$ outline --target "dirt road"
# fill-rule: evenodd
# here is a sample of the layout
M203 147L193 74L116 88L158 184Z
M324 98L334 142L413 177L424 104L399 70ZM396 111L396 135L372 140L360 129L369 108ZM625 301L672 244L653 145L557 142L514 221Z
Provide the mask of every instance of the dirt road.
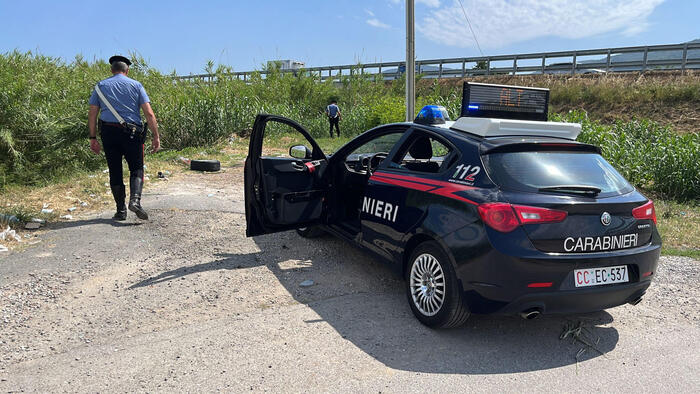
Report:
M420 325L413 317L403 295L401 281L381 263L334 238L305 240L290 232L248 239L244 235L245 225L241 168L234 168L218 174L189 174L151 190L143 199L152 221L112 223L111 212L54 225L40 236L42 242L23 251L0 255L0 391L210 391L217 390L425 392L486 391L559 391L574 392L611 391L700 392L700 262L687 258L663 257L656 281L641 304L588 315L540 318L529 322L518 318L472 316L463 328L433 331ZM596 349L559 337L565 324L583 321ZM300 287L301 281L314 280L311 287Z

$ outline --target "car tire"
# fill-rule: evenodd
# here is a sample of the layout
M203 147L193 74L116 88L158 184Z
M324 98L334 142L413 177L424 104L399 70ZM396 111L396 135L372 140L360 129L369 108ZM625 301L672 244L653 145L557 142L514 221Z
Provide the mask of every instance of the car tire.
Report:
M296 231L301 237L308 238L316 238L321 236L325 234L325 231L320 228L321 227L315 226L310 226L308 227L304 227L296 229Z
M408 301L413 313L422 324L432 328L442 328L457 327L465 323L470 314L469 310L464 302L461 288L454 269L447 255L435 241L428 241L417 246L410 255L406 272L405 284ZM442 298L439 291L443 291Z
M196 171L215 172L220 170L221 166L219 160L191 160L190 165L190 169Z

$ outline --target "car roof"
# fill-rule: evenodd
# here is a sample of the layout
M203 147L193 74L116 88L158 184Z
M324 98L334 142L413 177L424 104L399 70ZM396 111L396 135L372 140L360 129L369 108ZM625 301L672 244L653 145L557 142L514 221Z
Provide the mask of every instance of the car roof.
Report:
M548 136L514 136L480 137L472 134L449 128L449 123L446 125L427 125L407 122L403 125L410 124L415 128L430 131L438 134L450 140L458 139L478 146L482 154L497 151L502 151L517 150L516 145L524 146L528 145L532 148L537 146L550 149L555 148L569 150L588 151L600 153L600 149L595 146L568 139Z

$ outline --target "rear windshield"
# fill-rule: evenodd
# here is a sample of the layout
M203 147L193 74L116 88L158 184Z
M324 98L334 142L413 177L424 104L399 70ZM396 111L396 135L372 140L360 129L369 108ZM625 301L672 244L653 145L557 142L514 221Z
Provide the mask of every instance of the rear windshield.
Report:
M496 184L506 189L531 192L537 192L541 188L572 185L581 186L591 186L601 189L599 197L618 195L631 192L633 188L607 161L598 154L585 152L547 152L527 151L525 152L515 152L495 153L484 156L484 162L488 173Z

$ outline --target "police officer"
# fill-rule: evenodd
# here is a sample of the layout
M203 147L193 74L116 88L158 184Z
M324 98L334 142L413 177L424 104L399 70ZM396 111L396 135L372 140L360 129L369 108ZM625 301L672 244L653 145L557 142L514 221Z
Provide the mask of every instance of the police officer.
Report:
M122 157L126 158L130 174L130 196L128 208L143 220L148 220L148 214L141 206L140 202L143 184L144 170L144 148L143 141L133 135L127 127L123 126L99 96L94 89L89 101L90 106L88 115L90 147L94 153L99 154L101 148L96 136L98 112L100 115L99 128L109 171L110 185L117 209L113 220L125 220L127 216L123 178ZM127 77L131 61L123 56L112 56L109 60L113 76L98 83L99 90L124 122L141 125L140 109L143 111L148 123L148 128L153 131L152 152L156 152L161 148L157 122L148 97L142 83Z
M330 128L330 137L333 138L333 127L335 127L338 137L340 137L339 123L341 119L341 113L336 100L332 100L330 104L326 108L326 114L329 120Z

